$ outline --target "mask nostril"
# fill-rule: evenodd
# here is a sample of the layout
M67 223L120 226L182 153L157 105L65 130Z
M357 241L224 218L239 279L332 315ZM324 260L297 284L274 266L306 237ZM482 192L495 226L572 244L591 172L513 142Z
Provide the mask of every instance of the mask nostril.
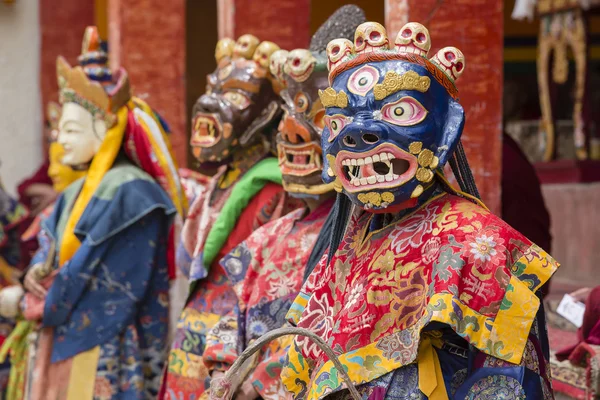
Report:
M370 133L365 133L367 134L363 134L362 139L366 144L374 144L378 142L379 141L379 137L377 135Z
M346 146L351 147L355 147L357 143L355 139L348 135L343 138L343 142Z

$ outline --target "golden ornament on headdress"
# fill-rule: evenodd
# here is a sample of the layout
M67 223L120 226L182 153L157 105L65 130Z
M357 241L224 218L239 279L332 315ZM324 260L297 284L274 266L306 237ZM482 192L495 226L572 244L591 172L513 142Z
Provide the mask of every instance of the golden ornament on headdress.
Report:
M260 42L258 38L250 34L246 34L239 37L234 47L233 54L234 57L244 58L249 60L253 58L254 53Z
M330 87L324 90L319 90L319 96L324 107L336 107L343 108L347 107L348 103L348 99L347 94L343 91L337 92L332 88Z
M268 41L265 41L260 43L256 49L252 58L254 61L262 67L268 69L271 55L275 53L276 51L280 50L279 46L272 42Z
M100 84L89 79L81 67L78 66L71 68L67 61L60 55L57 59L57 72L59 85L61 92L68 91L73 91L78 95L96 106L106 112L110 112L110 100L108 94Z
M96 118L103 118L110 129L116 122L116 112L131 99L130 87L127 72L122 68L112 74L108 66L107 55L102 49L97 27L91 26L86 28L82 42L82 53L78 59L83 66L71 67L63 57L59 56L57 60L57 77L61 104L72 102L78 104L91 113ZM112 88L108 91L104 88L108 86ZM99 78L100 82L95 80Z
M422 92L426 92L430 86L430 78L425 76L421 76L417 73L413 71L409 71L401 75L393 71L386 72L386 74L382 83L374 86L374 95L376 100L381 100L388 96L401 90L416 90Z
M225 38L218 41L215 50L215 57L217 64L226 57L231 57L234 51L235 41L229 38Z

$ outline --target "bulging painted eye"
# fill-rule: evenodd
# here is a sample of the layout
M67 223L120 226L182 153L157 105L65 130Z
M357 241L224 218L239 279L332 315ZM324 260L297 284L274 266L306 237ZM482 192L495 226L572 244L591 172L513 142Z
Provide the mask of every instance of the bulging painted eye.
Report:
M325 111L326 110L322 109L317 112L313 118L313 122L315 126L319 128L321 131L324 127L324 121ZM319 130L319 135L321 135L321 133Z
M410 126L415 125L423 121L427 115L429 113L422 104L412 97L404 97L393 103L389 103L384 106L381 111L382 120L395 125L402 126Z
M330 142L334 140L338 135L341 131L351 120L350 118L344 115L340 114L329 116L324 116L325 124L329 130L329 134L328 141Z
M231 91L224 93L223 97L235 107L239 109L243 109L247 107L250 103L250 101L247 96L241 93L232 91Z
M294 102L295 107L297 112L305 112L308 108L309 103L308 98L304 93L300 92L295 95Z
M366 66L354 72L350 77L348 81L348 87L349 91L353 93L361 96L365 96L375 85L379 79L380 75L378 70L371 66Z

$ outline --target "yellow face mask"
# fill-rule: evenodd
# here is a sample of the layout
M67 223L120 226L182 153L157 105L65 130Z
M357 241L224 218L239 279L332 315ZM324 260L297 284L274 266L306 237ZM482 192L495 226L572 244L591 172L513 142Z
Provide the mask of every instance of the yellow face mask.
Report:
M64 165L61 161L64 154L64 149L58 142L52 142L49 147L49 165L48 174L53 183L54 190L59 193L66 189L71 183L85 175L87 171L77 171L68 166Z

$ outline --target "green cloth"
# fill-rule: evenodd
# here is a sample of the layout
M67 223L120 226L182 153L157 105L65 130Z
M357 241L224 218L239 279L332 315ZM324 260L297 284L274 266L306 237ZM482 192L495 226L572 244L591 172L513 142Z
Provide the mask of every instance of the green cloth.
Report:
M0 351L0 362L4 362L10 354L11 367L8 384L6 392L6 399L20 399L24 398L25 388L28 366L28 335L35 330L35 322L24 320L20 320L9 336L4 342Z
M241 214L251 200L267 183L272 182L282 185L282 177L277 158L270 157L260 161L256 164L236 183L215 222L207 236L205 243L202 257L204 267L207 271L235 227Z

